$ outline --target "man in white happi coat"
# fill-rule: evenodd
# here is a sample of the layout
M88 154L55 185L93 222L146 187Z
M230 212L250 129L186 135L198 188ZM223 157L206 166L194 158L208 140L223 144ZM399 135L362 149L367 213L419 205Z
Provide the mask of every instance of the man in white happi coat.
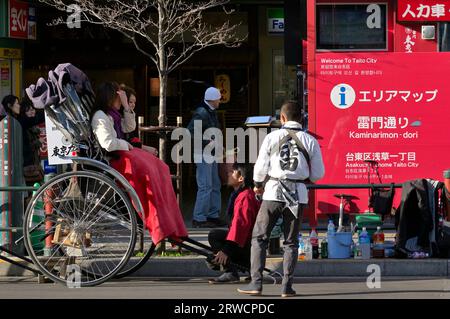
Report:
M251 259L251 282L245 287L238 289L239 293L257 295L262 294L262 273L265 266L266 252L271 232L279 216L283 217L284 240L283 244L284 248L282 292L281 297L288 297L295 296L297 292L292 288L293 282L293 275L298 257L298 237L304 205L308 203L307 183L316 181L323 177L325 172L319 143L315 138L303 131L300 123L301 113L300 105L294 101L290 101L283 104L281 108L280 117L282 128L267 135L262 143L254 169L255 194L264 196L252 234Z

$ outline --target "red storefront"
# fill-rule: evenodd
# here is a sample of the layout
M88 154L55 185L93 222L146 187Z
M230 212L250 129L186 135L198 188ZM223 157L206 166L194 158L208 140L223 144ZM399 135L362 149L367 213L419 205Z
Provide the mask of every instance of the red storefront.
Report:
M382 183L399 183L418 178L428 178L442 180L442 172L450 167L450 76L450 47L448 43L450 28L447 32L447 23L450 19L450 1L407 1L403 0L387 1L346 1L313 0L307 2L307 73L309 130L317 135L324 156L326 176L319 184L365 184L368 180L368 161L377 161ZM332 195L342 192L359 197L345 211L350 212L362 212L367 210L368 191L364 189L347 190L317 190L314 196L314 215L310 209L310 223L314 225L319 215L337 212L340 201ZM379 183L378 178L371 169L371 182ZM397 191L394 207L398 205L401 191Z

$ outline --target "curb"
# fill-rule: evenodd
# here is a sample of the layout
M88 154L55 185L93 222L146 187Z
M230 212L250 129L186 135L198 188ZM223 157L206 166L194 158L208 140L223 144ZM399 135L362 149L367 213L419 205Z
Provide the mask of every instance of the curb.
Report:
M438 277L449 277L450 271L450 260L444 259L418 259L414 260L396 259L345 260L330 259L324 260L299 261L297 265L294 273L296 277L366 277L374 271L367 268L370 265L379 265L382 276L393 277L411 276ZM153 257L140 269L131 277L216 277L220 273L207 268L204 257L178 257L174 258L166 257ZM35 276L32 272L4 262L0 262L0 277ZM267 258L266 267L272 270L282 273L282 258ZM132 260L129 262L136 262L136 260Z

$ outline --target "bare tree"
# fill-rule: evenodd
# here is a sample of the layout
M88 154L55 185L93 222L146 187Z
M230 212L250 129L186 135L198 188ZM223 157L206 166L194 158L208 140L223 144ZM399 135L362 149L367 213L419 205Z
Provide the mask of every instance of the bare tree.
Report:
M215 8L220 8L228 15L232 14L234 10L228 10L224 7L230 0L205 0L201 1L189 0L66 0L41 0L39 1L63 11L80 13L80 22L85 22L102 25L107 28L116 30L132 41L137 49L151 60L157 68L160 80L159 97L159 126L166 126L166 103L168 74L184 63L197 52L208 47L219 45L224 45L230 47L238 46L246 37L238 37L237 32L238 23L233 25L227 21L220 25L212 25L205 22L204 17L205 11ZM166 149L164 140L160 139L159 153L161 159L165 159ZM59 18L51 24L66 24L65 20Z

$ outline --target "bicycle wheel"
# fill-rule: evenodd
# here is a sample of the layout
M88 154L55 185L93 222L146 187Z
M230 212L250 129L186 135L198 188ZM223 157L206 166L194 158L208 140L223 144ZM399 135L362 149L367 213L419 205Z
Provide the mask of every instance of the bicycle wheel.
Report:
M25 245L30 257L42 273L54 281L71 286L87 287L97 285L113 277L127 262L134 249L136 238L137 224L134 210L128 198L120 188L109 178L97 172L85 171L64 173L44 184L37 192L29 204L25 215L24 226Z
M126 265L115 275L115 278L123 278L129 276L134 273L142 267L150 258L153 254L155 250L156 246L153 242L148 230L143 228L142 220L138 216L138 229L136 243L134 251Z

